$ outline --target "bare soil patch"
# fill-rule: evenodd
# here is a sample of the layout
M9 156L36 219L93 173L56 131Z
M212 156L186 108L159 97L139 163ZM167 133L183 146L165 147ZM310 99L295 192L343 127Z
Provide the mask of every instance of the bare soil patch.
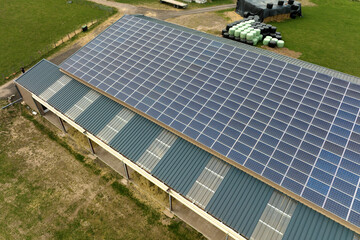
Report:
M231 20L228 22L232 22L237 21L243 19L243 17L242 17L234 11L227 11L229 12L224 12L224 15Z
M272 48L264 45L262 46L261 47L261 48L277 53L283 55L294 58L299 59L302 54L301 52L297 52L289 49L287 48Z
M312 0L298 0L301 4L303 6L316 6L318 5L312 2L310 1Z
M223 18L217 14L212 12L208 12L210 13L205 13L183 16L169 19L166 21L194 29L200 31L209 33L220 36L221 35L221 31L227 23L227 21Z
M158 10L162 10L179 11L187 11L183 9L178 9L173 7L172 5L163 3L160 3L160 0L159 3L146 3L139 5L136 6L145 8L149 9Z

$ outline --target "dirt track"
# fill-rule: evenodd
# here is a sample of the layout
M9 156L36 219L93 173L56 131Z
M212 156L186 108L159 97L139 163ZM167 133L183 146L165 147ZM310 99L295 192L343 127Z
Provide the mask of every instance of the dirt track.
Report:
M212 7L202 8L190 10L185 9L177 10L164 10L154 9L146 7L120 3L111 1L103 0L89 0L91 1L100 4L117 8L121 12L125 14L142 14L153 17L163 20L180 16L194 14L216 11L226 9L235 8L237 4L229 4L216 6Z

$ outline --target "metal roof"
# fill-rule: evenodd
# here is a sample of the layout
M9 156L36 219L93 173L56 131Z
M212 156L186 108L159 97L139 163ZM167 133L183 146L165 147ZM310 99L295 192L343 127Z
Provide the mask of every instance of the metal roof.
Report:
M151 173L158 178L167 184L180 193L185 196L188 192L199 175L206 165L210 159L211 155L205 151L182 139L179 137L176 141L166 154L156 166Z
M286 232L283 237L283 240L303 239L310 240L326 239L327 240L352 240L354 235L352 231L335 222L321 214L315 211L300 203L299 203L293 215Z
M16 81L18 83L26 88L31 89L31 93L32 92L37 95L41 94L60 78L65 75L64 74L60 72L57 66L50 62L46 60L42 60L36 64L24 74L17 78ZM34 81L34 79L41 79L41 81Z
M127 15L121 18L84 47L61 64L62 71L90 87L122 104L138 114L148 119L292 197L356 231L360 231L360 198L357 194L360 176L360 124L359 108L360 100L360 86L343 79L354 81L358 78L307 63L276 55L269 57L269 52L262 50L260 54L256 53L259 49L241 44L223 44L229 40L207 35L150 18Z
M249 238L254 230L259 219L269 200L274 189L249 175L234 167L231 167L228 174L211 200L206 209L210 213L216 216L230 226L231 226L245 237Z
M162 156L151 171L151 174L195 203L199 202L189 196L200 196L202 191L210 190L214 187L211 182L217 182L216 191L210 196L210 200L203 209L245 237L250 238L272 194L276 190L236 168L220 160L216 160L211 154L180 138L173 141L167 141L162 135L166 130L139 115L133 115L123 124L113 131L119 129L109 143L111 147L131 160L136 163L146 151L157 156ZM89 132L98 137L101 131L126 108L104 96L100 96L90 103L84 104L91 89L75 80L71 80L54 94L47 102L67 116L68 111L76 106L82 106L74 121ZM354 233L350 230L302 204L298 203L296 209L286 230L283 239L311 239L324 240L333 239L351 239ZM34 94L39 96L63 76L59 71L58 67L43 59L38 64L15 81ZM157 140L168 147L164 155L159 154L152 143ZM198 188L195 193L190 190L195 184L206 185L204 189ZM220 169L229 168L225 173ZM204 171L210 171L204 175Z

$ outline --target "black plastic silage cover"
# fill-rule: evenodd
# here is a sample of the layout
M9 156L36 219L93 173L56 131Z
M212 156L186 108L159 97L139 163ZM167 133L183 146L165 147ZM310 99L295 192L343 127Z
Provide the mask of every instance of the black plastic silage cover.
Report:
M259 16L261 21L268 17L283 14L288 14L294 11L292 9L291 11L291 6L286 0L283 5L278 5L278 0L238 0L237 3L236 12L242 16L243 17L247 17L245 13L249 13L252 15L257 15ZM295 1L293 4L294 5L298 6L297 10L298 16L301 16L301 3ZM268 9L267 6L268 3L273 4L273 5L272 9Z

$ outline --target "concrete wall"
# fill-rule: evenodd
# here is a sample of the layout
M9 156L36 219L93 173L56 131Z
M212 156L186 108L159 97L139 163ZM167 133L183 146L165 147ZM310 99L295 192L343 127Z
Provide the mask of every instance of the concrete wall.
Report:
M20 85L16 83L15 83L22 97L24 102L32 109L38 112L42 115L44 114L43 109L40 103L33 99L32 96L31 92L30 92L26 89Z

